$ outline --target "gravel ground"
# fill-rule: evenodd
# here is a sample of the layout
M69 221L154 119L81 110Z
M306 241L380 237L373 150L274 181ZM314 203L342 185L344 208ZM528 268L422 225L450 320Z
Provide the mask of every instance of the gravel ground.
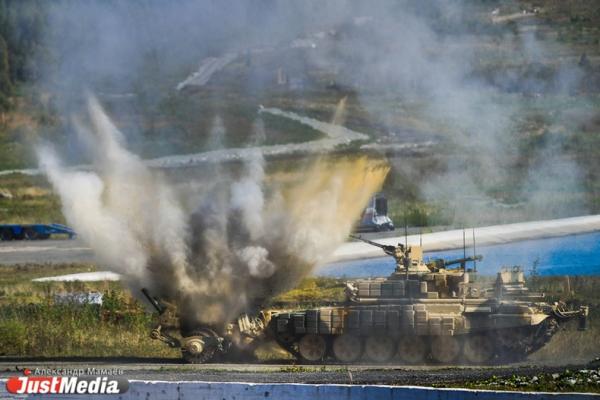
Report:
M192 380L207 381L294 383L384 384L430 386L484 380L492 377L531 376L543 373L560 373L567 368L574 369L585 368L585 365L541 366L532 365L486 366L468 367L462 366L415 366L397 365L383 366L361 365L344 366L340 365L310 366L297 366L290 364L218 364L192 365L180 364L178 360L120 359L116 360L84 359L68 359L57 361L49 361L45 360L0 358L0 379L19 374L18 370L24 368L80 369L95 368L123 370L123 375L129 379L181 381Z

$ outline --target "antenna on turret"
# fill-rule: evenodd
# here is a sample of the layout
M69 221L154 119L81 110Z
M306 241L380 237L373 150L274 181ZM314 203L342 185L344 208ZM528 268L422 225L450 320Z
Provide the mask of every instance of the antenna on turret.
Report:
M404 224L405 242L405 249L408 249L407 240L408 233L407 228L407 221L406 212L404 212Z
M405 278L408 282L409 272L410 260L407 260L406 256L408 255L408 246L407 242L408 242L407 238L408 234L407 222L406 209L404 209L404 225L405 243L404 252L405 250L405 255L404 259L405 263Z
M476 250L475 231L474 227L473 229L472 227L472 233L473 247L474 261L473 259L474 265L474 272L477 272L477 265Z
M466 238L465 229L463 226L463 258L466 258Z

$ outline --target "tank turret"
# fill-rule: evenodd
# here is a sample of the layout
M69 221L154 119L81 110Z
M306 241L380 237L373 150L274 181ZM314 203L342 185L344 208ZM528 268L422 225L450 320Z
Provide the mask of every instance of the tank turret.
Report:
M358 280L347 283L346 294L349 301L359 303L371 303L376 302L393 303L400 299L413 298L443 299L450 298L473 298L478 297L478 292L470 283L470 276L472 272L466 269L466 262L479 261L483 259L481 255L451 260L436 259L428 263L424 263L422 247L418 246L405 246L401 244L394 246L383 245L356 236L352 237L383 249L385 253L393 257L396 261L396 267L393 273L387 278L381 278ZM458 268L447 268L458 264Z

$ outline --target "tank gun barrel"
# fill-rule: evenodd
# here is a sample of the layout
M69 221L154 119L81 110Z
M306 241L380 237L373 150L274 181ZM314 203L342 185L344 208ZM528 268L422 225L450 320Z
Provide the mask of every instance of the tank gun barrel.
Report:
M468 262L476 261L480 261L484 258L483 257L482 255L477 255L473 257L467 257L450 260L438 259L429 264L436 266L436 267L440 268L444 268L451 265L459 264L463 265L467 263Z
M151 296L149 292L146 288L142 288L141 291L148 300L152 305L158 312L160 314L161 314L165 311L165 307L154 297Z
M362 236L349 235L351 238L362 241L368 244L381 248L386 254L390 255L394 255L395 249L395 247L390 245L385 245L368 240L361 237Z

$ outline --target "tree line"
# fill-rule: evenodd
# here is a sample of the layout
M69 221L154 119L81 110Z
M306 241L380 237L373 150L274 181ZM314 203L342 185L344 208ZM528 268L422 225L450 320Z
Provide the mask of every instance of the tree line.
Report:
M48 52L44 44L44 31L47 26L47 17L46 2L39 0L0 0L0 111L8 111L12 106L11 99L15 94L20 83L34 81L39 78L43 67L40 62Z

